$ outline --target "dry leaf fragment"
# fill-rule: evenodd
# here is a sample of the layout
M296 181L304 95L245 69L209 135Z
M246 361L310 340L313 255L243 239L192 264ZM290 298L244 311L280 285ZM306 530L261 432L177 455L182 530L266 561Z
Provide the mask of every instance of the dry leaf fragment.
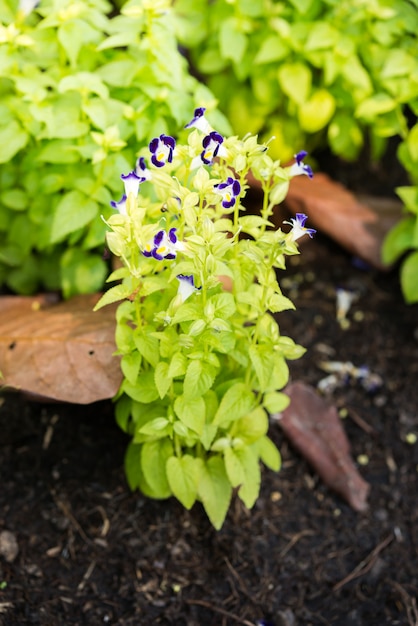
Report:
M291 400L290 404L277 419L284 432L294 446L308 461L314 468L325 484L341 495L350 505L354 510L363 511L368 507L366 502L370 486L359 474L350 455L350 446L335 407L325 402L313 388L301 382L296 382L289 385L285 390Z
M115 306L109 306L96 312L92 310L99 297L95 294L76 297L66 302L52 303L48 296L28 297L10 296L0 297L0 363L1 381L3 385L58 401L86 404L114 397L122 380L119 359L113 356L116 349L114 338L115 326Z

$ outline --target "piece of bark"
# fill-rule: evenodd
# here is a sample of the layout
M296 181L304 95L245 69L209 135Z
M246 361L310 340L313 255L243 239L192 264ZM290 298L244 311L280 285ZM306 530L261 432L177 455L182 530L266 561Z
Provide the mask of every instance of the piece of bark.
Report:
M85 404L114 397L121 383L122 377L119 359L114 356L116 348L114 339L115 327L115 305L106 307L94 313L93 308L101 294L95 294L76 297L66 302L52 302L49 296L26 297L6 296L0 298L0 384L56 401Z
M379 270L386 270L390 268L382 262L381 251L384 238L392 227L400 220L402 212L402 203L392 199L367 196L357 196L340 184L334 181L324 174L318 172L312 180L304 176L295 177L291 182L285 202L286 207L294 214L300 212L308 215L310 227L314 226L318 231L328 235L353 254Z
M291 399L289 407L280 414L273 416L278 422L292 444L307 460L313 467L326 485L341 495L355 511L364 511L367 507L367 498L370 486L359 474L350 455L350 446L342 426L336 408L330 405L311 387L301 382L294 382L284 390Z

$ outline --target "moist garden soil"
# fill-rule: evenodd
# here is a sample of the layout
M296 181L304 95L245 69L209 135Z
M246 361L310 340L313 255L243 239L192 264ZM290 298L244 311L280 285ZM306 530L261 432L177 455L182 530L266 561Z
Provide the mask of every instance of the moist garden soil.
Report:
M418 431L418 306L405 306L400 292L397 271L384 274L363 268L331 241L320 235L303 243L301 256L290 260L282 290L293 299L298 309L279 315L280 330L308 348L305 357L291 364L291 378L316 386L325 375L318 365L324 360L366 365L381 378L382 386L370 393L356 380L346 381L329 395L339 409L360 473L371 485L368 511L356 513L337 495L330 491L286 440L277 423L271 423L271 436L281 450L284 465L279 473L263 470L261 496L250 512L235 498L221 532L214 531L199 504L188 513L176 500L152 501L129 491L124 477L123 460L128 439L115 425L111 401L85 406L34 403L17 394L2 394L0 412L0 532L8 530L17 541L18 551L0 559L0 624L55 626L141 625L218 626L269 624L276 626L314 625L351 626L418 625L418 443L412 443ZM348 313L349 327L342 330L335 316L335 288L351 288L359 296Z

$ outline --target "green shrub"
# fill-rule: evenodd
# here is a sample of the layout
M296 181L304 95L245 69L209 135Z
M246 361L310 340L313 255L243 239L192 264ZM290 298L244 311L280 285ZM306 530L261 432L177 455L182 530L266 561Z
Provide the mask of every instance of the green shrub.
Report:
M118 13L107 0L44 0L33 10L24 8L28 3L0 1L0 282L17 292L30 293L40 288L62 289L65 296L96 291L102 287L107 271L103 255L105 226L101 218L110 214L109 202L119 188L114 172L130 171L137 143L148 140L158 132L168 132L184 123L195 102L213 108L216 103L209 91L189 75L186 61L178 51L168 0L138 0L127 2Z

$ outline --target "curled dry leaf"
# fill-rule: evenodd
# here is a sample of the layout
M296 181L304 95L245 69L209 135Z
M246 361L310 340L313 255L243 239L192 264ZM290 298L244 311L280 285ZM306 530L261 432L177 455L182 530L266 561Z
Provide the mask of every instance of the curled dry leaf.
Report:
M78 296L66 302L53 302L49 296L30 297L6 296L0 298L0 381L2 385L58 401L85 404L114 397L122 380L119 359L113 356L116 349L114 338L115 326L115 306L109 306L96 312L92 310L99 297L95 295Z
M367 509L367 498L370 486L359 474L350 455L350 446L342 426L336 408L325 402L313 388L300 382L296 382L289 385L285 390L291 399L290 406L280 415L275 416L287 437L294 446L310 463L327 486L340 494L350 505L354 510L361 511Z

